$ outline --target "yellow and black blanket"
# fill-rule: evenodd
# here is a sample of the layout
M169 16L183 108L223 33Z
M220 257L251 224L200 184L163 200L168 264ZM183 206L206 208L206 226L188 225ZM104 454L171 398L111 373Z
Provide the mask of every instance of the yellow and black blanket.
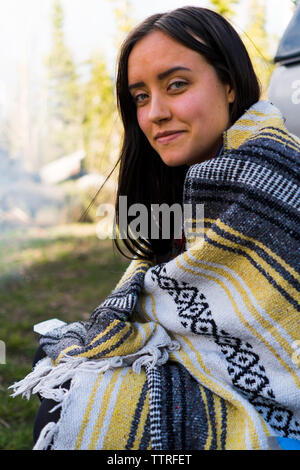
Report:
M116 287L104 302L95 309L89 321L75 323L55 329L41 338L41 344L47 355L22 382L14 385L16 395L38 393L47 398L54 398L61 407L61 421L47 425L36 448L46 448L51 441L54 449L269 449L269 436L281 436L300 440L300 297L299 293L300 237L299 139L287 132L278 109L266 101L260 101L250 108L224 135L224 150L218 157L190 167L185 180L183 202L189 205L204 204L204 219L199 226L194 218L185 221L186 246L182 253L165 263L154 265L138 260L133 261ZM59 387L71 378L70 391ZM193 231L202 226L202 236L193 237Z

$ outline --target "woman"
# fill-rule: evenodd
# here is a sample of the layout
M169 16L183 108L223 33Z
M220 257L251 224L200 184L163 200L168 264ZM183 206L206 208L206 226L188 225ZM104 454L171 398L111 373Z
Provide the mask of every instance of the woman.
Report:
M121 50L117 82L117 93L124 129L116 213L119 232L134 259L117 286L103 303L94 310L89 321L74 323L51 331L41 337L40 344L47 357L38 361L32 373L15 386L15 394L39 393L44 399L57 401L55 420L49 413L35 448L78 449L270 449L273 437L300 439L300 377L294 343L300 336L298 316L299 308L299 188L297 168L300 149L299 140L287 132L278 110L270 103L259 100L259 85L247 53L239 37L227 21L218 14L203 8L187 7L150 17L130 33ZM138 236L121 223L119 196L127 196L127 207L137 203L145 205L151 223L153 204L178 204L189 213L184 212L184 235L180 244L176 238L174 216L169 239ZM156 218L162 236L164 220ZM204 217L196 212L199 205L204 205Z
M248 108L259 100L260 92L259 84L247 52L238 35L226 20L215 12L202 8L189 7L178 9L173 12L154 15L147 19L132 32L124 43L120 54L117 81L117 93L118 103L124 127L124 140L121 155L121 163L116 208L117 221L119 222L119 195L127 195L129 206L137 202L145 204L151 214L150 205L155 203L171 205L175 203L182 203L183 184L188 165L211 158L222 144L222 133L244 113ZM163 105L167 96L177 106L174 111L171 106L166 115L150 115L145 123L145 109L148 114L149 103L143 99L138 88L134 87L135 75L139 77L140 71L146 78L150 68L150 73L155 79L155 69L151 67L154 59L161 70L167 71L165 60L168 51L168 60L174 65L179 65L176 54L189 55L189 60L186 56L182 63L193 63L193 71L177 70L177 76L184 73L184 77L176 82L176 70L151 85L163 87L168 81L173 83L170 90L165 89L165 95L155 93L157 103ZM138 247L145 258L168 252L173 241L159 240L150 240L150 247L144 243L137 244L127 233L127 227L122 227L127 248L135 255ZM182 148L177 140L160 144L155 135L160 132L178 130L182 130L181 141L192 148ZM164 155L169 149L177 148L181 156ZM156 175L147 181L140 175ZM175 90L175 86L182 86L183 90ZM150 111L156 113L161 111L155 108ZM153 123L151 130L148 125L151 119Z

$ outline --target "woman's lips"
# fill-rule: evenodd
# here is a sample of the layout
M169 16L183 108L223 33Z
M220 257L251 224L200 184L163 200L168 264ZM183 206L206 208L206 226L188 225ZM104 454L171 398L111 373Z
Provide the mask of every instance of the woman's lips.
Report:
M156 137L156 142L158 142L160 144L168 144L168 143L173 141L178 138L178 137L184 133L184 131L176 131L178 132L171 133L169 134Z

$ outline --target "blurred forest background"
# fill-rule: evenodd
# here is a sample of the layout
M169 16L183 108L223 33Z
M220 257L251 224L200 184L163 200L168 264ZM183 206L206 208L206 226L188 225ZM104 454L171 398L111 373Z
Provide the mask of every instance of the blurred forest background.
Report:
M115 92L115 80L102 53L96 53L80 64L76 63L67 44L64 30L65 14L61 0L53 0L49 20L51 31L51 47L44 59L45 81L38 87L32 83L31 71L26 61L20 63L15 98L10 103L6 114L0 117L0 339L6 344L6 360L0 367L0 449L31 449L33 420L39 404L35 396L28 402L21 398L11 399L6 387L24 377L30 370L37 342L32 330L34 324L50 318L59 318L68 322L87 319L94 308L108 295L128 265L128 261L113 251L111 240L99 240L96 235L97 204L108 202L114 204L118 171L117 161L122 137L122 129L116 107ZM273 58L280 38L266 31L266 0L212 0L204 5L214 9L228 18L241 36L251 56L266 99L269 81L274 68ZM116 24L115 45L117 50L126 33L136 24L130 0L109 0ZM247 2L247 26L239 30L236 15L239 4ZM95 202L81 222L81 217L96 194ZM99 189L115 166L115 170L98 195ZM291 4L291 11L298 1L282 0Z

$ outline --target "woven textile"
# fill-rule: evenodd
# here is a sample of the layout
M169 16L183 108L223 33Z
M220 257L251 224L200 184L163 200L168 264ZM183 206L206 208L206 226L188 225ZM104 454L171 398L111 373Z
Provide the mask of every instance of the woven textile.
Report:
M221 156L189 167L184 186L183 203L193 205L192 218L185 220L185 251L169 261L155 265L139 260L132 261L119 283L105 301L94 310L89 321L70 324L54 330L41 338L41 343L47 355L23 381L14 385L14 395L38 393L47 398L54 398L62 410L60 422L47 424L35 448L46 448L51 441L54 449L269 449L268 436L281 436L300 440L300 366L294 346L300 338L299 266L300 214L299 162L300 140L286 131L280 112L268 101L260 101L251 107L224 135L224 148ZM196 204L204 204L204 220L195 220ZM72 378L70 391L59 387Z

